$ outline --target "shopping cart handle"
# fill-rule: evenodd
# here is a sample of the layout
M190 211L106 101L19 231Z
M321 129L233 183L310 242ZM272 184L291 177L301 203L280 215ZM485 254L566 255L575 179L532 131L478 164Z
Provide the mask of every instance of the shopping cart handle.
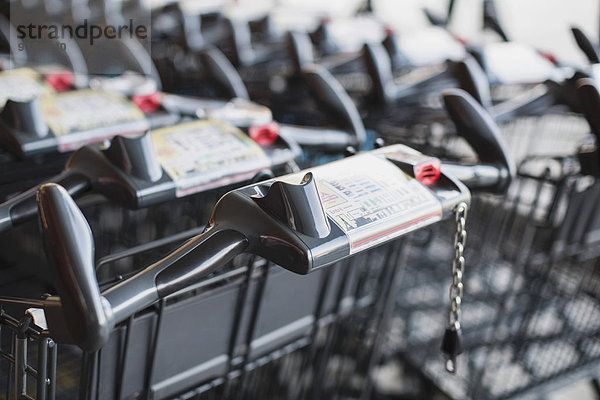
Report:
M504 191L508 186L515 175L516 167L508 151L497 125L488 113L467 93L460 89L447 89L442 95L446 111L456 127L457 134L465 139L477 155L481 163L497 167L500 171L500 180L490 190Z
M289 31L286 36L286 44L293 67L295 72L300 73L303 68L315 63L313 45L307 33L299 32L293 32Z
M63 320L56 321L51 318L47 321L51 330L56 324L65 323L73 343L88 351L94 351L101 347L108 339L114 324L109 303L101 297L95 274L94 261L94 240L88 224L83 215L65 189L55 184L46 184L41 187L38 193L38 202L45 246L50 265L55 270L57 278L56 286L60 298ZM56 329L63 330L62 326Z
M432 75L427 76L413 83L405 84L398 84L395 80L392 71L392 62L390 54L382 45L374 43L368 43L363 46L362 53L368 74L372 82L372 98L378 105L388 105L395 101L404 100L416 96L420 96L426 90L426 86L444 78L455 71L452 70L452 63L448 63L448 67Z
M256 60L256 55L253 50L251 38L251 33L249 27L245 22L234 20L230 18L226 18L225 24L229 38L229 45L231 49L231 60L235 67L242 67L252 65Z
M279 124L279 133L283 138L288 139L292 142L296 143L302 147L308 148L311 147L316 148L322 151L340 151L356 144L355 136L348 132L341 130L304 126L285 124Z
M198 55L202 63L209 72L228 92L230 97L242 98L248 100L250 99L245 85L235 68L225 56L222 52L215 48L208 48L199 52Z
M600 56L597 51L595 47L587 36L580 28L576 27L572 27L571 31L576 42L578 46L583 52L588 59L588 61L592 64L600 63Z
M45 312L51 336L54 330L62 333L66 323L69 335L62 335L63 341L72 342L87 351L94 351L105 343L111 327L158 301L199 281L243 252L256 254L293 272L305 274L334 263L359 251L363 251L411 231L452 216L457 205L470 203L470 193L464 185L451 176L438 173L435 180L425 181L423 174L411 178L400 166L417 162L425 157L420 153L401 144L360 154L303 172L254 184L231 191L221 198L214 209L209 228L165 257L102 293L95 276L93 238L85 218L65 189L55 184L41 186L38 197L44 241L51 266L56 270L58 295L45 302ZM396 206L400 200L404 207Z
M39 185L8 200L0 205L0 232L8 230L12 227L32 219L37 215L38 211L36 200L36 195L41 185ZM57 183L65 187L69 194L73 196L77 196L87 191L91 186L91 182L84 176L73 171L65 171L48 181Z
M485 191L494 191L503 192L508 184L504 182L508 179L506 169L495 165L487 165L483 164L479 165L468 165L446 162L441 166L441 171L458 179L472 191L480 190Z
M387 104L393 101L395 97L396 88L393 82L391 58L388 51L382 45L366 44L363 47L363 58L365 62L367 70L372 82L372 91L374 99L380 104Z
M240 233L230 230L221 230L214 226L201 235L192 239L162 259L101 294L95 274L93 237L89 226L80 210L64 188L55 184L46 184L39 189L38 198L44 241L51 266L55 269L58 280L56 285L63 314L57 316L55 310L47 314L49 329L61 331L60 323L67 324L70 341L86 351L94 351L105 345L113 326L161 299L194 283L227 264L231 259L245 250L249 241Z
M231 54L232 62L236 67L244 67L254 65L268 60L272 52L268 47L255 47L252 41L252 33L249 24L245 21L238 21L231 18L226 18L225 22L229 37L229 46Z
M256 19L252 19L248 21L248 25L252 33L259 33L268 37L274 35L273 29L273 23L270 14L265 14L265 15Z
M319 24L315 30L309 33L309 36L313 44L318 48L321 53L326 55L338 52L339 48L336 44L332 37L328 21L323 20Z
M393 69L398 69L403 67L412 66L413 64L403 52L400 48L400 46L398 42L398 38L395 32L387 32L385 38L380 42L387 52L391 60L391 65Z
M563 85L550 81L545 83L539 84L528 90L510 99L490 108L490 113L497 123L501 123L510 121L517 117L525 115L538 115L545 112L548 108L553 106L562 101L567 101L561 96L565 91Z
M467 92L480 104L487 110L491 109L493 105L489 82L486 73L474 57L467 57L466 59L454 62L452 66L453 74L459 85L459 87Z
M503 42L509 42L510 40L506 33L500 24L498 14L495 5L494 1L484 1L483 23L484 27L493 31L499 35Z
M595 140L591 142L591 146L585 145L580 147L578 155L582 173L596 176L600 175L600 94L594 80L588 78L584 78L577 81L577 94L581 108L590 128Z
M577 81L577 93L581 108L582 106L583 113L590 127L592 132L596 137L597 144L600 146L600 93L597 88L595 81L589 78L584 78Z
M102 294L111 306L111 312L115 322L120 322L167 296L185 288L207 276L216 270L224 266L232 259L243 252L247 246L248 242L247 238L241 234L232 230L220 230L216 227L212 227L203 234L195 237L162 259L149 266L132 277L110 288Z
M360 116L357 109L352 100L340 84L324 67L316 65L311 65L302 69L302 73L313 96L317 103L326 111L331 113L337 117L339 121L339 125L342 129L346 129L354 135L355 145L360 149L366 142L366 132Z
M422 10L430 24L435 26L444 27L448 24L448 16L441 16L434 14L431 10L427 8L423 8L423 10Z
M559 100L567 100L562 98L566 88L562 85L551 82L540 84L508 100L498 104L493 104L488 77L483 69L473 56L466 59L456 62L452 65L454 78L458 81L459 87L467 92L480 104L488 111L497 123L507 122L521 115L534 114L543 111L559 102Z
M50 179L45 183L55 183L64 187L72 197L77 197L94 188L108 197L130 208L139 208L140 204L139 194L132 185L133 180L157 184L167 179L157 158L152 145L150 136L146 134L136 138L126 138L118 136L112 139L110 147L103 152L93 146L84 146L73 153L67 162L64 171L60 174ZM0 205L0 232L36 217L38 210L35 198L39 185L5 202Z

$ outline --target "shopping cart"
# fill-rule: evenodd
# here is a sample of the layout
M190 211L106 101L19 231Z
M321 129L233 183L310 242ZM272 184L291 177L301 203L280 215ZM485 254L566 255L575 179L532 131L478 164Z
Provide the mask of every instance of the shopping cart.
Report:
M584 141L588 134L587 123L582 115L576 93L576 86L581 74L576 73L559 82L552 80L525 88L520 86L518 92L512 93L509 101L495 102L491 93L488 80L475 59L471 58L453 63L454 75L457 85L472 95L490 114L498 125L506 141L509 152L517 163L529 156L554 156L575 154L579 145ZM456 148L457 137L454 129L439 105L431 103L431 106L417 105L418 112L412 112L414 108L398 105L388 106L376 111L365 121L365 125L377 130L388 143L400 142L407 143L423 151L430 152Z
M577 92L578 80L585 76L580 72L574 72L557 69L557 79L550 79L535 85L506 85L490 88L489 82L480 66L471 59L456 64L460 72L456 74L462 88L467 91L488 110L498 124L506 140L512 156L519 162L529 156L563 156L575 154L579 145L583 142L588 133L588 127L581 113L581 102L578 98ZM498 102L498 93L504 90L509 91L508 100Z
M48 255L57 272L59 298L50 296L40 301L2 299L6 309L27 303L24 334L17 334L19 322L9 316L3 320L6 341L20 344L7 352L6 361L25 367L7 374L7 394L16 397L21 389L43 398L56 390L59 398L73 396L78 389L81 398L202 398L328 397L338 394L367 398L371 393L370 372L379 361L379 353L404 258L404 239L390 240L454 214L457 204L469 201L467 188L443 173L428 188L410 175L426 181L415 166L430 159L403 146L397 145L358 155L301 173L232 191L219 200L206 232L192 239L166 257L130 277L99 287L94 273L93 240L84 218L65 191L54 184L42 187L39 200ZM418 201L398 202L394 194L388 212L367 216L373 204L361 197L364 216L340 211L339 195L354 196L373 184L409 199L423 195ZM59 346L55 381L53 368L43 369L44 348L57 346L55 342L76 344ZM25 352L22 342L35 343L40 336L45 342L38 351ZM39 330L45 315L47 328ZM397 204L406 204L407 208L397 209ZM401 191L409 183L412 190Z
M122 133L142 131L148 126L148 121L140 110L130 101L119 94L114 92L78 90L59 93L49 82L56 84L56 89L60 86L61 73L51 72L45 74L39 69L20 68L0 72L0 85L3 91L1 102L2 107L0 129L3 148L0 152L2 157L0 193L2 200L25 189L33 183L47 178L58 172L68 157L68 152L83 144L96 141ZM102 112L94 109L102 105L109 107ZM96 121L92 120L91 116L96 116Z
M385 46L378 43L366 43L360 48L350 52L338 52L317 58L308 34L299 32L289 32L286 39L292 61L293 69L296 73L307 65L317 63L331 72L344 88L355 100L359 104L359 108L366 112L394 101L401 102L404 106L414 105L426 98L428 93L438 92L443 89L455 86L453 77L452 62L429 65L410 68L395 69Z
M356 107L348 95L341 86L327 70L317 65L309 65L303 69L301 74L295 77L294 82L281 93L273 93L265 104L269 104L274 118L279 124L279 132L297 143L304 149L303 166L310 166L340 157L349 146L359 150L368 149L375 140L374 133L366 131Z
M152 131L136 138L118 136L111 141L111 145L104 150L94 145L81 148L70 157L63 172L50 180L64 186L72 196L80 196L92 190L105 196L115 202L131 209L141 208L204 191L249 180L262 172L275 170L293 162L301 154L297 146L281 137L261 147L240 130L223 122L207 120L197 120ZM38 215L35 203L37 186L2 204L2 231Z
M595 379L598 366L598 281L597 277L599 216L597 207L599 190L597 181L600 163L597 151L590 151L586 144L577 156L543 156L529 157L520 162L517 177L504 199L481 194L474 197L470 215L469 229L471 246L467 256L472 263L471 272L465 283L463 318L465 357L456 379L448 379L443 373L443 365L434 356L435 338L431 333L445 324L445 316L436 310L439 305L438 295L443 286L433 278L441 271L439 261L451 251L451 243L432 243L425 256L420 248L414 249L398 296L393 340L388 341L390 353L395 348L409 368L453 398L501 399L537 397L577 379ZM580 90L590 90L590 82L580 84ZM418 260L421 264L418 269L412 267Z

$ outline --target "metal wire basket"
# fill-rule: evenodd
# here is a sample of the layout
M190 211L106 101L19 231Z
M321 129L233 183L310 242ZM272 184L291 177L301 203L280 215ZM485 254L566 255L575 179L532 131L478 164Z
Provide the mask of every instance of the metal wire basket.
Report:
M302 278L253 256L241 256L222 272L170 297L133 317L115 329L109 343L97 353L85 354L71 346L58 346L33 323L37 320L28 314L19 319L10 317L27 307L36 307L35 300L27 304L9 304L1 319L3 353L1 388L9 399L19 393L28 393L29 398L67 399L76 397L96 399L135 398L319 398L341 395L353 398L368 397L373 389L369 372L376 365L389 318L399 274L405 240L398 240ZM144 246L128 252L127 257L148 251L153 246Z
M521 165L518 178L505 198L482 196L474 198L469 219L470 244L467 259L470 266L466 277L463 310L464 350L458 376L452 378L447 375L437 353L439 342L434 333L444 326L446 316L439 311L445 299L444 284L436 277L443 274L440 261L451 251L451 246L439 240L432 243L426 253L420 247L412 252L400 287L394 323L395 338L387 343L390 352L396 351L407 365L454 399L498 399L537 396L578 379L594 379L600 360L598 343L600 308L597 269L599 261L598 242L600 215L597 207L600 191L597 178L572 173L569 158L535 158L524 161Z

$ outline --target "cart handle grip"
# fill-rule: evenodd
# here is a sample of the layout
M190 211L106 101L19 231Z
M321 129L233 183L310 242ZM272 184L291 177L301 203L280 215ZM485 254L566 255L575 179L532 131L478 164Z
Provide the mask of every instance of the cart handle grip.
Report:
M578 46L583 52L591 64L600 63L600 57L594 46L587 36L580 28L576 27L572 27L571 31L576 42Z
M204 66L217 81L221 85L226 89L232 98L241 98L246 100L250 99L247 89L236 69L219 49L212 47L208 47L207 49L200 51L198 55Z
M279 134L283 137L303 147L311 147L326 151L330 150L339 151L356 144L352 134L343 130L306 126L286 124L279 124Z
M307 66L315 63L313 45L308 34L309 33L289 31L286 36L286 43L289 56L292 61L294 72L299 73Z
M592 132L595 135L599 148L600 146L600 94L594 80L587 78L582 78L577 83L577 93L583 112Z
M514 162L507 149L498 127L490 115L465 91L458 89L447 89L442 95L446 111L456 127L457 134L465 139L475 152L482 163L495 166L501 169L503 178L498 183L488 189L501 192L507 188L515 175L516 167Z
M60 297L63 319L72 342L88 352L99 349L108 339L114 324L109 304L101 298L94 267L94 242L91 230L85 218L65 189L57 184L45 184L40 187L37 198L40 214L45 248L50 266L55 270L57 292ZM49 327L54 326L54 321L48 320Z
M396 90L392 73L392 63L390 54L385 49L382 45L372 44L367 43L363 47L363 57L368 73L372 81L372 95L375 101L383 105L391 103L394 99Z
M51 265L56 270L58 294L62 305L62 315L72 341L85 351L96 351L107 342L113 326L158 301L198 281L224 265L247 248L248 240L244 235L232 230L221 230L215 225L202 234L190 240L170 254L101 294L99 289L94 266L94 245L92 233L86 219L65 189L55 184L46 184L41 187L38 194L38 201L46 250Z
M109 181L115 188L118 184L120 191L127 194L118 199L130 207L134 207L136 202L136 192L130 189L130 184L113 178L118 177L119 171L129 176L151 182L156 182L162 178L163 171L153 148L150 135L147 133L139 137L131 138L116 136L111 140L110 147L103 151L97 151L94 146L84 146L73 153L69 158L62 173L50 179L45 183L55 183L65 188L70 195L74 197L81 195L94 187L99 192L107 194L108 190L103 190ZM0 232L33 218L37 215L38 211L36 200L36 194L42 185L38 185L0 205Z
M443 173L450 175L459 180L472 191L480 190L487 191L491 188L504 187L507 177L507 173L505 169L496 165L480 164L469 165L449 162L443 162L441 169Z
M0 205L0 232L6 231L14 226L25 222L35 217L38 212L38 207L36 201L36 195L42 184L40 184L8 200ZM88 179L81 175L72 171L63 171L58 175L49 179L49 182L54 182L63 186L71 196L77 196L88 190L92 186Z
M324 67L314 64L303 68L302 73L311 93L318 104L325 109L325 111L333 113L339 120L339 127L343 129L347 130L353 134L357 145L360 149L366 142L366 131L359 113L354 103L338 81Z
M106 290L103 294L111 306L113 317L116 323L123 321L139 311L143 310L157 301L181 290L207 276L216 270L224 266L236 256L244 252L248 244L248 240L244 235L232 230L221 230L213 226L204 233L193 238L163 258L144 269L128 279Z
M545 110L561 101L560 94L554 92L564 90L560 84L556 90L550 90L547 83L542 83L525 92L499 104L494 105L490 90L490 85L486 73L474 57L470 57L452 64L453 74L459 85L459 87L467 92L481 105L490 112L494 120L498 123L503 123L511 120L520 115L538 113L542 110Z
M480 104L487 110L491 110L493 107L493 102L488 78L485 72L475 58L471 56L459 61L453 63L451 66L453 70L453 77L457 80L459 87L467 92Z

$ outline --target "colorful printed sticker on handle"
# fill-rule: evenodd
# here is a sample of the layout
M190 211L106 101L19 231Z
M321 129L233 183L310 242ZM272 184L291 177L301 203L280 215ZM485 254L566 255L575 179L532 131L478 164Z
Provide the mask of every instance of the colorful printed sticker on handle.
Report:
M45 121L55 136L58 143L59 151L63 152L75 150L83 145L111 138L116 133L123 135L139 134L148 128L148 123L142 111L133 103L124 96L116 92L101 90L79 90L62 93L40 96L40 103ZM107 129L111 127L116 129Z
M257 172L271 167L271 161L260 146L237 128L227 124L210 120L202 120L156 130L151 133L152 138L160 163L177 186L176 195L182 197L201 191L210 189L251 179Z
M407 175L393 164L372 154L360 154L325 166L311 169L316 181L320 196L326 213L346 234L351 242L350 254L360 251L438 221L442 220L442 207L440 202L431 191L415 179ZM288 183L297 183L301 176L293 175L284 177Z

